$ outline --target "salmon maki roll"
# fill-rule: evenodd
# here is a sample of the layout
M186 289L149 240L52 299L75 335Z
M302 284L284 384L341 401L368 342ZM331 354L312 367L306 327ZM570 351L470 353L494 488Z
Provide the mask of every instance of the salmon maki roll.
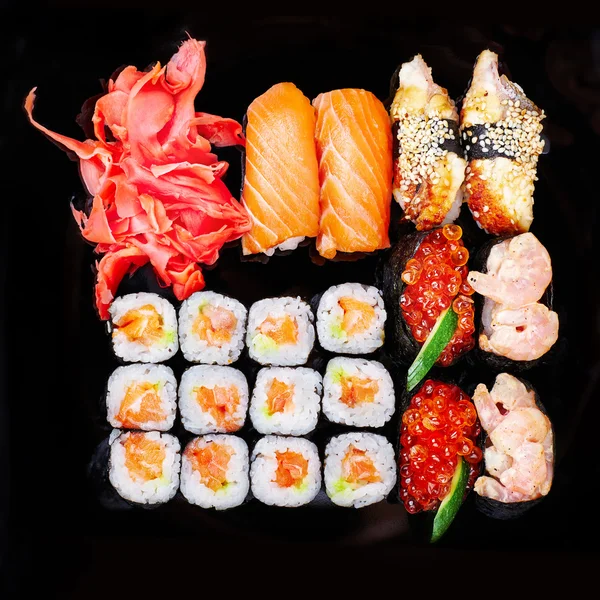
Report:
M164 365L140 364L134 364L120 367L113 372L108 381L106 401L108 422L115 428L167 431L172 428L176 413L177 384L173 370Z
M248 448L246 442L237 436L216 434L195 438L188 443L182 455L181 482L181 492L188 502L204 508L212 508L223 510L241 505L246 498L249 488L249 471Z
M148 432L134 431L122 432L115 428L109 439L110 454L109 463L109 481L120 496L130 503L155 505L164 503L173 498L179 487L180 459L180 444L177 438L171 435L154 431Z
M389 246L388 234L392 189L392 138L390 120L382 103L370 92L358 89L341 89L319 95L312 103L317 110L316 137L319 166L320 198L321 213L317 248L320 255L328 259L334 258L337 252L372 252Z
M241 201L251 217L252 229L242 237L243 255L262 253L272 255L276 249L293 250L307 237L316 237L319 230L319 179L314 136L315 126L315 111L310 102L293 83L278 83L253 101L247 111L245 169L243 188Z
M332 438L325 449L325 463L324 474L326 493L334 504L341 506L359 508L382 501L392 490L396 481L396 467L393 447L385 437L371 433L351 432Z
M196 434L221 433L231 433L240 430L245 422L249 396L248 384L243 373L235 368L224 366L216 366L200 365L189 368L183 373L179 388L179 404L183 426L186 430Z
M429 230L437 226L453 222L459 215L463 197L462 186L465 174L466 162L462 155L458 125L459 116L455 104L446 90L433 82L431 69L418 54L410 61L401 66L398 76L397 89L390 111L395 135L394 196L404 211L407 218L414 222L418 230Z
M463 102L461 113L461 131L468 162L465 183L466 198L473 217L481 228L492 235L513 235L529 231L533 218L533 197L538 159L544 148L544 142L541 137L544 112L528 99L520 86L508 80L505 75L500 76L498 70L498 55L486 49L479 56L474 68L472 82Z

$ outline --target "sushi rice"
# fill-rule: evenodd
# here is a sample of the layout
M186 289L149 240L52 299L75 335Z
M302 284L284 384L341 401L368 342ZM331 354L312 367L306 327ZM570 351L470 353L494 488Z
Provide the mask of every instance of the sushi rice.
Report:
M323 348L332 352L350 354L366 354L374 351L384 344L384 326L386 318L386 312L381 294L376 287L363 285L358 283L346 283L334 286L325 291L320 300L317 311L317 331L320 344ZM354 308L343 306L346 301L353 304Z
M292 366L305 364L313 347L315 336L313 322L314 318L309 305L298 297L267 298L252 304L249 312L246 342L249 350L250 357L261 364L281 366ZM277 341L273 338L281 339L277 333L269 332L265 333L261 330L270 322L278 325L284 322L292 323L292 336L289 340Z
M106 399L107 411L107 420L113 427L120 428L166 431L172 428L176 414L177 384L172 369L164 365L140 364L134 364L118 367L111 375L108 382ZM159 402L156 407L157 397Z
M261 434L303 435L313 430L317 424L320 407L320 400L322 389L322 378L318 372L307 368L272 367L262 369L258 373L251 400L249 413L254 427Z
M115 299L110 308L113 349L116 356L127 362L142 362L153 363L162 362L172 357L178 351L177 326L177 316L174 308L167 300L156 294L146 292L122 296Z
M311 442L303 438L267 436L260 439L255 446L252 453L252 460L250 473L252 494L260 501L268 505L295 507L306 504L313 500L320 490L321 482L321 470L317 447ZM289 479L282 486L279 482L279 471L282 458L287 461L294 459L294 465L300 464L305 470L298 469L284 470L283 475ZM301 470L301 477L295 478L296 472Z
M243 348L247 310L239 301L211 291L193 293L188 299L183 302L179 311L179 336L181 349L187 361L208 364L228 365L236 361L239 357ZM201 338L196 328L198 319L208 312L210 322L225 317L226 334L224 339L211 340ZM210 308L216 316L210 319Z
M245 441L237 436L217 434L198 437L189 442L182 456L181 485L181 492L188 501L203 508L214 508L221 510L232 508L243 503L249 491L249 470L248 447ZM216 470L213 466L219 450L223 450L224 461L217 465ZM197 467L203 462L208 463L203 474Z
M121 431L113 430L109 439L110 450L109 469L109 480L121 497L128 501L141 504L158 504L166 502L175 495L179 486L180 458L180 444L177 438L168 434L157 432ZM157 455L163 457L159 464L154 460ZM131 471L133 465L137 471Z
M244 425L248 404L249 392L246 378L242 372L232 367L200 365L191 367L184 372L181 379L179 389L179 405L183 427L194 434L222 433L229 433L239 430Z
M358 427L380 427L390 420L395 411L395 396L393 384L390 374L380 362L357 358L336 357L328 362L323 382L323 412L331 422Z
M340 506L359 508L381 501L390 493L396 482L396 467L393 447L385 437L376 434L357 432L350 432L332 438L325 448L325 464L324 473L326 492L332 502ZM355 467L359 473L358 477L353 477L349 474L347 462L354 456L357 462Z

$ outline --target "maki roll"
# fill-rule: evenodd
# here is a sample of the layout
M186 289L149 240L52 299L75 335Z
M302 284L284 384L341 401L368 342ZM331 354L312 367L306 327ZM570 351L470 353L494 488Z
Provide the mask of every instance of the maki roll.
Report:
M245 441L235 435L209 435L196 438L189 442L182 455L181 481L181 492L188 502L204 508L212 508L222 510L238 506L244 502L249 490L248 462L248 448Z
M393 447L385 437L370 433L352 432L333 437L325 448L325 467L324 472L326 492L334 504L346 507L361 508L384 500L396 484L396 467Z
M381 294L376 287L363 285L358 283L346 283L329 288L320 298L317 311L317 331L320 344L324 349L332 352L350 354L366 354L374 351L384 344L384 326L386 318L386 312Z
M107 420L115 428L167 431L172 428L176 413L177 383L171 368L162 365L135 364L119 367L113 372L108 381L106 401L107 409Z
M397 78L397 88L390 110L395 141L394 154L394 172L393 195L404 211L407 218L414 222L418 230L427 230L454 221L459 215L463 197L462 186L465 175L466 162L462 152L458 127L459 116L454 102L446 90L433 82L431 69L418 54L411 61L401 65Z
M382 287L391 322L392 352L396 359L405 364L411 364L408 374L407 387L410 392L423 379L434 364L444 367L452 365L463 355L475 346L474 302L471 297L473 290L467 280L469 253L462 240L462 228L452 223L429 232L423 232L407 235L395 245L381 271Z
M243 373L235 368L223 366L210 366L203 365L188 368L182 376L179 388L179 404L183 426L187 430L195 434L218 433L228 433L237 431L243 427L245 421L249 395L247 382Z
M252 453L251 476L251 487L253 495L260 501L268 505L295 507L306 504L313 500L319 492L321 484L321 470L317 447L311 442L303 438L267 436L258 441Z
M252 359L263 365L292 366L305 364L313 347L315 335L313 323L314 318L309 305L298 297L283 297L258 301L252 305L249 312L246 342Z
M323 400L323 412L331 422L358 427L381 427L390 420L395 410L395 397L393 383L390 375L381 363L364 359L337 357L328 362L323 382L324 387Z
M477 495L477 507L488 516L501 519L508 519L520 516L549 493L552 483L554 467L554 446L552 425L533 389L529 389L522 381L507 373L502 373L497 376L491 391L483 383L477 386L473 398L481 424L487 435L484 452L485 474L476 480L474 488Z
M154 505L164 503L173 498L179 486L180 458L180 445L178 439L172 435L156 432L121 432L115 429L110 437L109 481L122 498L133 503Z
M430 379L425 382L411 399L401 419L400 452L400 498L410 515L426 511L435 512L431 542L439 539L449 527L467 493L472 487L480 471L482 452L478 445L478 439L481 432L475 407L468 396L457 385Z
M273 367L261 369L258 373L252 395L249 413L254 427L260 434L303 435L309 433L316 427L320 408L320 400L322 389L322 379L320 374L312 369L304 368Z
M179 313L179 334L181 349L187 361L208 364L228 365L236 361L239 357L243 348L247 310L240 302L217 293L208 291L195 293L182 303Z
M538 159L544 148L544 141L541 137L544 112L528 99L520 86L499 75L497 54L486 49L477 58L470 87L462 104L460 129L468 163L465 182L465 196L470 210L477 224L487 232L494 235L512 235L528 231L533 219L533 197Z
M479 259L483 271L471 271L468 280L473 289L484 297L479 336L480 357L492 367L522 370L532 366L551 349L558 339L559 321L557 314L539 300L545 299L550 305L551 295L546 293L552 281L552 269L550 256L546 249L533 234L528 232L503 240L495 240L482 249Z
M148 293L138 293L117 297L109 309L111 323L113 348L115 355L127 362L142 362L153 363L165 361L172 357L178 350L177 327L177 321L175 309L167 300L156 294Z

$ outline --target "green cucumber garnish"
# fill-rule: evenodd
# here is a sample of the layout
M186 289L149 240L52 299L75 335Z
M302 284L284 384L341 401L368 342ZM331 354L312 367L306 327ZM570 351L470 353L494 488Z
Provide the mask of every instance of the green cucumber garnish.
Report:
M163 344L166 346L171 344L175 341L176 337L176 332L173 330L165 332L165 333L163 337Z
M277 350L277 343L271 338L261 333L259 333L254 337L252 342L255 350L257 352L260 354L267 354L276 350Z
M410 367L408 371L407 386L407 391L412 391L417 385L427 374L437 360L444 349L452 338L456 329L458 322L458 316L451 307L440 314L436 323L423 345L419 353Z
M330 328L330 335L335 339L344 339L348 336L342 326L342 319L337 319L331 323Z
M448 529L456 515L462 503L469 477L469 466L461 456L451 483L451 487L449 492L442 502L436 514L433 525L433 529L431 539L431 543L438 541Z

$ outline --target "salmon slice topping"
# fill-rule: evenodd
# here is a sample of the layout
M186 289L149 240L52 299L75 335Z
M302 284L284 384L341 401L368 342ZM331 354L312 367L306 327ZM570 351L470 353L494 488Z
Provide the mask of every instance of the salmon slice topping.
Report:
M229 445L213 443L200 449L194 446L189 446L184 453L192 465L193 470L199 472L201 483L216 493L228 484L227 477L227 471L230 460L234 453Z
M270 338L278 345L285 344L296 344L298 340L298 326L295 319L287 314L281 317L268 317L258 328L260 332Z
M382 481L380 476L371 458L368 456L366 451L357 448L353 445L351 445L342 461L342 478L351 484L355 484L364 485L370 483L376 483Z
M352 408L358 404L367 403L371 403L375 401L375 396L379 390L379 383L369 378L354 376L346 376L341 378L342 391L340 401Z
M304 456L298 452L288 451L283 452L277 451L276 456L278 464L275 474L275 483L281 487L299 486L302 482L308 473L308 462Z
M240 401L239 391L235 385L228 386L215 386L212 388L201 386L194 389L198 403L203 411L208 413L215 419L217 427L221 428L228 432L237 431L240 427L235 415L237 411Z
M371 327L376 317L375 309L369 304L351 297L342 297L338 302L344 312L342 327L348 335L355 335L363 333Z
M272 381L267 394L267 410L270 416L276 413L287 412L293 410L294 405L293 400L295 384L288 384L275 378Z
M161 340L164 334L163 326L164 322L163 316L158 313L153 305L148 304L136 309L130 310L115 323L115 328L113 336L118 332L123 332L130 342L138 342L146 346L149 346Z
M135 428L139 424L154 421L162 421L166 416L164 411L161 406L161 399L157 391L158 385L147 382L130 384L127 389L116 418L124 428Z
M162 476L162 465L166 455L165 449L159 441L149 439L143 433L133 432L129 436L125 441L123 445L125 449L125 465L132 479L139 481L145 482L156 479Z
M237 320L233 312L225 308L206 305L200 309L198 317L195 320L192 327L193 332L202 340L207 342L211 346L221 347L225 344L230 342L234 331L237 324Z

